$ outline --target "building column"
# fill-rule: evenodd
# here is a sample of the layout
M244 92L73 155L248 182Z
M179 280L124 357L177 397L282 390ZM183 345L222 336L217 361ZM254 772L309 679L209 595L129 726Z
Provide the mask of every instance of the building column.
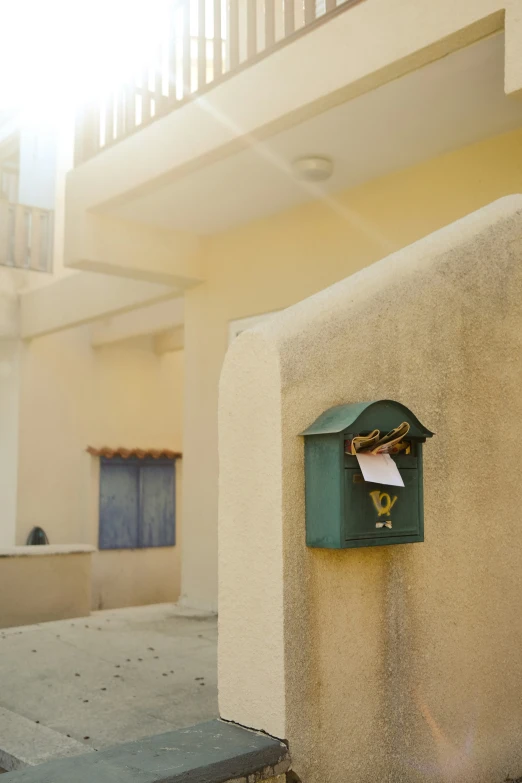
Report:
M19 418L20 369L21 340L15 339L0 339L0 547L14 546L16 539L17 501L18 485Z
M506 9L505 28L505 90L508 95L512 95L518 98L522 95L522 8L516 0L507 5Z

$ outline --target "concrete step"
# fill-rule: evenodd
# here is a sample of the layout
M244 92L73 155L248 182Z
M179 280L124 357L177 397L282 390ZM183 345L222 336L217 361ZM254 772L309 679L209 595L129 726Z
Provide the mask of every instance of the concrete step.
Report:
M18 770L27 767L35 766L51 759L69 757L83 754L94 751L91 747L35 722L9 710L0 707L0 772Z

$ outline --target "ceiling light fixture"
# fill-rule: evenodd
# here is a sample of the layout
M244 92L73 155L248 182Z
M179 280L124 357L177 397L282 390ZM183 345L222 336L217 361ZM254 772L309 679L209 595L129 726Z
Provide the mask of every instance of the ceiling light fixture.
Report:
M329 179L333 173L333 161L329 158L321 156L306 156L295 160L292 164L292 169L295 176L302 180L310 182L320 182Z

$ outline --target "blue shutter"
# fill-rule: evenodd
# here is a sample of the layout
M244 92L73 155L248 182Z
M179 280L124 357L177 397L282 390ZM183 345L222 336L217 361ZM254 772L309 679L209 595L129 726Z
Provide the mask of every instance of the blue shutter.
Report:
M175 466L173 461L167 462L151 462L140 467L140 547L152 547L171 546L175 544Z
M138 526L139 488L138 467L132 462L101 459L100 468L100 504L99 549L135 548L139 545Z

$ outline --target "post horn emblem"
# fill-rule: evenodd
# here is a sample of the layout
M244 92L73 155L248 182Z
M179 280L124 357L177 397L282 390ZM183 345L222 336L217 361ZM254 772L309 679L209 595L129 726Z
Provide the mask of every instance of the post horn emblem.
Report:
M369 493L379 517L389 515L398 498L395 495L393 498L387 493L375 490ZM385 527L388 529L392 529L392 520L388 520L383 522L376 522L376 528L380 529Z

